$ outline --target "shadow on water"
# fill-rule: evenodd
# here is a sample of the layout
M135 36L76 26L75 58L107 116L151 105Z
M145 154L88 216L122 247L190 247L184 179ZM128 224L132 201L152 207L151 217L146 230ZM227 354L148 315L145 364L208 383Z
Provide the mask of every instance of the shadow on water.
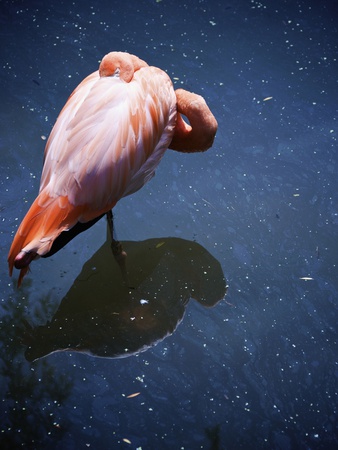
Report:
M132 287L124 285L120 270L111 253L109 240L84 265L82 270L50 321L43 326L30 326L25 318L29 313L35 323L42 322L51 316L51 299L48 295L31 311L27 311L28 294L16 291L12 300L3 305L0 332L1 343L0 347L2 388L4 407L0 413L1 425L0 448L5 449L18 448L24 444L27 448L44 448L64 440L69 431L69 425L63 415L65 405L75 389L76 382L71 375L63 374L59 366L54 364L47 358L40 359L54 352L71 350L106 358L121 358L144 351L173 333L183 318L187 304L191 298L206 307L212 307L224 298L227 286L221 266L215 258L197 243L177 238L162 238L136 242L122 242L128 256L127 260L128 276ZM34 365L26 363L34 360L40 360ZM25 347L25 359L22 353Z
M25 356L28 361L33 361L56 351L68 350L81 352L95 356L110 358L119 358L129 356L146 350L174 332L183 317L188 302L192 298L204 306L211 307L224 298L226 291L226 284L221 266L215 258L197 243L177 238L160 238L137 242L124 242L123 247L128 254L127 263L129 287L124 283L119 268L113 259L108 240L85 265L69 291L63 299L52 319L43 326L32 327L27 323L23 339L27 347Z

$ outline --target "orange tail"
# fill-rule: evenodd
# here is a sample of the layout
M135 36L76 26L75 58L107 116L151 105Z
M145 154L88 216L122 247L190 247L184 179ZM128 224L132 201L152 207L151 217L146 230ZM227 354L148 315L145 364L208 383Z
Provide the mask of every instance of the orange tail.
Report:
M73 227L79 220L86 205L74 206L70 204L67 196L52 198L44 191L42 191L31 206L16 233L8 255L9 273L11 277L14 266L21 269L18 282L19 287L23 278L28 271L30 262L37 256L46 254L50 249L54 241L61 232Z

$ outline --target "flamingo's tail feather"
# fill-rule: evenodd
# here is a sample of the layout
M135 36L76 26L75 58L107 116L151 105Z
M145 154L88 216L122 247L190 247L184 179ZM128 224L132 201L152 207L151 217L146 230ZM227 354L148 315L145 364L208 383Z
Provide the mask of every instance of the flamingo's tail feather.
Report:
M30 262L37 257L48 253L52 246L54 241L62 232L74 226L78 221L84 211L85 205L77 206L70 204L67 197L51 197L44 191L42 191L32 205L19 227L15 236L8 255L9 273L11 277L14 267L20 270L18 285L20 286L22 279L28 271Z

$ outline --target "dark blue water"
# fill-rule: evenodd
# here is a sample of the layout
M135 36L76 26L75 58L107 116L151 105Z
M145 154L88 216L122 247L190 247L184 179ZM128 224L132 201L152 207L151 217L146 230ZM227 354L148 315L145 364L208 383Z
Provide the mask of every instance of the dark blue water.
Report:
M2 1L0 8L1 61L0 148L1 317L1 373L0 446L5 449L102 449L337 449L337 355L338 220L337 173L338 9L336 1L171 1L76 2ZM38 191L45 139L69 94L86 75L96 70L103 55L112 50L127 51L168 72L176 85L204 95L220 126L213 149L203 154L187 155L168 151L152 181L139 192L120 202L115 211L117 233L128 249L131 268L130 290L121 284L110 256L104 219L51 258L35 262L19 291L7 272L7 252L16 229Z

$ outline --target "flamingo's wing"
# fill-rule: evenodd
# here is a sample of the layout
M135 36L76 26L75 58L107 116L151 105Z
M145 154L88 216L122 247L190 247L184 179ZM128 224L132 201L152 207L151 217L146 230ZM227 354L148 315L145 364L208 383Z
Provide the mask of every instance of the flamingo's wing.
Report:
M176 97L169 77L162 71L154 67L144 67L135 72L133 79L128 83L120 80L118 76L102 77L96 72L87 77L75 90L61 112L47 142L39 195L32 205L20 226L14 239L8 257L11 274L15 259L19 252L31 252L41 255L48 253L56 237L63 231L70 229L78 222L87 222L103 214L113 207L119 199L140 189L151 177L162 156L172 139L176 117ZM21 278L28 269L26 267L21 274Z
M120 198L141 188L153 173L164 151L168 146L172 137L176 118L176 98L169 78L162 70L152 67L147 67L135 72L132 82L128 83L122 81L117 77L107 77L99 78L98 72L87 77L71 97L62 111L46 145L45 159L40 188L40 192L46 189L50 197L66 196L73 205L89 205L81 220L85 222L110 209Z

